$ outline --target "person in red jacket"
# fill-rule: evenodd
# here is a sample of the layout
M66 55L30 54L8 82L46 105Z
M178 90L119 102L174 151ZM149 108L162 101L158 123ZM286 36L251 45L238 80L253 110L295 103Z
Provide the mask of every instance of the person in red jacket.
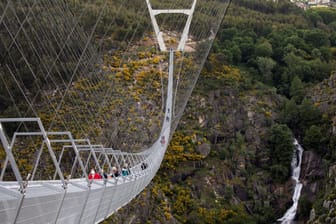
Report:
M94 169L91 169L90 174L89 173L88 177L90 180L95 179L102 179L101 175L98 173L96 173Z

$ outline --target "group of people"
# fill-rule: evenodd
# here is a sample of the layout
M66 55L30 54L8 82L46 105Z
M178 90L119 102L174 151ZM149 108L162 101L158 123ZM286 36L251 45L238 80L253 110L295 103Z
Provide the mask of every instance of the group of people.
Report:
M91 170L88 176L88 179L91 180L95 179L95 180L99 179L103 179L104 176L104 179L109 179L120 176L120 175L124 176L128 176L130 173L130 171L127 165L128 164L124 165L120 173L117 167L113 166L109 173L105 173L102 169L102 175L95 171L95 169L91 169Z
M108 174L103 171L105 170L102 170L102 175L99 173L94 170L96 169L91 169L91 170L88 176L88 179L91 180L107 179L109 179L120 176L127 176L131 174L130 170L127 163L122 168L120 173L117 167L113 166ZM141 165L141 169L143 170L147 169L148 165L148 164L143 162Z

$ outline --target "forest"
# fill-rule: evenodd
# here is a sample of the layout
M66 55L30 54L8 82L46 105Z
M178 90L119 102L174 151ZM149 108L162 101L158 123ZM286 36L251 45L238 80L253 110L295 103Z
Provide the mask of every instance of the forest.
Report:
M323 156L334 161L333 152L336 146L334 137L331 133L331 124L332 114L323 114L316 106L316 102L311 101L311 96L307 93L311 87L329 77L335 72L336 66L335 62L336 58L336 13L334 9L324 8L303 11L288 2L276 3L261 1L254 2L248 1L236 1L231 8L230 12L224 21L223 27L219 33L212 52L225 64L234 66L247 73L252 80L260 82L271 88L275 88L277 94L283 96L285 100L280 107L279 116L276 122L287 127L283 131L292 131L294 136L300 139L307 150L314 150ZM283 172L275 169L275 173L283 173L283 180L288 178L289 173L288 168L290 159L283 159L288 163L283 165L276 160L275 164L276 169L284 168ZM282 155L286 150L274 150L278 158L289 158L291 153ZM279 146L269 135L270 145Z

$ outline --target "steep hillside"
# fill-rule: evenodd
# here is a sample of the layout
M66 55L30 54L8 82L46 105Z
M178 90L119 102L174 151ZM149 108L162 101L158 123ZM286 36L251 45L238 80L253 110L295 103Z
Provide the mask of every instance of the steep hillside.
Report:
M313 208L310 212L310 218L308 223L336 223L336 187L336 169L335 150L335 146L328 157L328 165L325 170L325 184L320 193L319 198L313 205ZM332 131L333 137L331 140L330 144L335 145L336 141L336 77L334 73L330 78L325 80L319 84L313 87L310 93L310 96L315 103L325 114L325 116L329 117L332 123Z
M273 182L267 166L269 162L269 152L266 148L265 137L273 124L277 114L276 108L280 105L281 98L262 84L255 85L237 69L227 66L222 66L213 70L204 72L190 102L180 128L173 138L164 162L159 174L151 185L135 202L120 211L111 220L118 223L134 222L133 223L157 222L166 223L213 223L217 222L234 223L252 223L256 221L266 223L274 217L280 215L291 195L283 184L269 185ZM274 207L280 203L282 208Z
M130 205L122 209L111 218L111 222L125 223L273 223L290 207L293 190L293 183L290 179L290 165L293 151L292 140L295 136L305 148L301 178L304 185L297 218L304 221L308 219L313 207L316 220L328 216L332 217L333 197L333 167L335 143L332 127L333 89L334 85L333 81L326 81L335 69L336 32L333 22L327 18L335 11L302 11L286 1L282 2L237 0L232 5L215 42L213 51L200 78L178 130L173 139L162 168L152 184ZM311 90L314 85L315 92L311 95Z

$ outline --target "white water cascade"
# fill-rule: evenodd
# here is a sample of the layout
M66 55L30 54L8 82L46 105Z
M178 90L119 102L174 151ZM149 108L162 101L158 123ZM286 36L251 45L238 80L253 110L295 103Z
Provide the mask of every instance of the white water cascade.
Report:
M293 221L296 215L298 203L301 194L302 184L299 180L301 169L302 157L303 153L303 149L296 139L294 141L295 148L295 152L293 156L291 164L292 170L292 177L295 181L295 188L293 196L292 195L293 204L286 212L283 216L276 221L281 221L281 224L291 224Z

